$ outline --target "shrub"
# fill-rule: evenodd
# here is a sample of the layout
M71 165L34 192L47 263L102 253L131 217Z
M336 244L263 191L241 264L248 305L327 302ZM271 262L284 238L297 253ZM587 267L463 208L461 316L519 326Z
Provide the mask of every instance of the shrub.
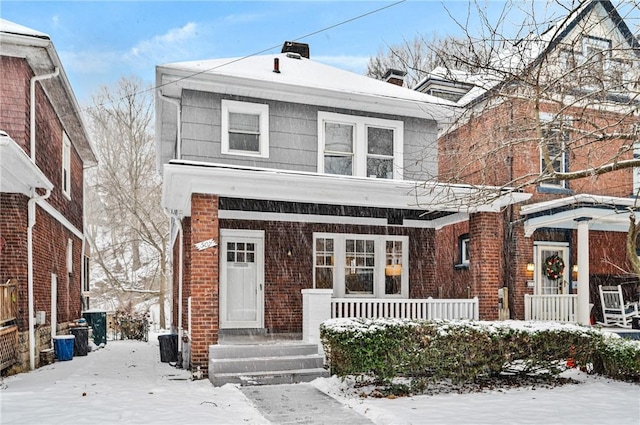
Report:
M449 321L417 321L394 319L331 319L321 325L321 337L332 373L339 376L354 375L363 377L373 376L377 381L389 383L394 377L409 377L433 380L450 380L456 383L471 382L479 379L505 376L543 375L554 376L566 369L566 360L570 358L578 365L617 379L640 380L640 344L608 336L595 329L569 324L511 321L497 322Z

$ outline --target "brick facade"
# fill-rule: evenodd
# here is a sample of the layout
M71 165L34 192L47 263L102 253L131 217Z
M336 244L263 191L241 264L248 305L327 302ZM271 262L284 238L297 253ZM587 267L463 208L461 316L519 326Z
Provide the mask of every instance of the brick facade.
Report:
M62 173L62 144L63 126L52 103L40 84L36 82L36 127L36 165L53 184L54 188L46 202L74 228L75 232L63 225L59 219L49 214L41 206L36 206L36 220L33 229L33 283L34 311L45 311L46 323L36 327L35 364L39 367L39 351L51 347L51 274L57 275L57 331L64 333L70 322L81 317L82 304L81 297L82 284L81 280L83 240L76 234L83 231L83 162L72 142L70 163L71 169L71 194L70 199L61 191ZM28 324L27 204L29 198L21 194L1 193L0 198L0 235L6 242L0 254L0 279L3 283L12 278L18 283L18 316L16 322L19 333L19 362L5 373L19 372L29 369ZM0 126L26 153L30 155L30 81L34 74L26 59L0 56L0 67L2 74L0 81ZM73 265L71 272L67 268L67 244L72 239Z

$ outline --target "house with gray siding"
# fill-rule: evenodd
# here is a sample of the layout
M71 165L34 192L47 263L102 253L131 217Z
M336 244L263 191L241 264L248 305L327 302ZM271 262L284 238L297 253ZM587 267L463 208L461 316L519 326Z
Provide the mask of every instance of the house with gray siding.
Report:
M319 293L328 295L333 306L342 312L346 304L336 307L335 300L402 301L436 297L435 230L445 225L496 213L505 205L519 200L520 194L509 193L485 203L469 203L478 189L470 186L437 184L433 179L438 170L437 133L455 113L453 102L319 63L308 57L308 45L287 42L279 54L167 64L156 68L156 118L157 168L163 179L163 206L171 217L173 260L173 325L179 334L183 361L207 374L211 350L229 334L254 333L265 335L304 335L304 294Z

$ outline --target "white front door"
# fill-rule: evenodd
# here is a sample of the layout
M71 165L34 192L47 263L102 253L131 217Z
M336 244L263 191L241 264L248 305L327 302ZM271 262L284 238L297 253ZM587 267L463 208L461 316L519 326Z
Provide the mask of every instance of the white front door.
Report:
M220 273L220 329L247 328L264 328L263 317L264 291L264 232L260 231L236 230L223 230L221 232Z
M569 258L569 248L567 244L563 243L542 243L535 245L536 261L535 259L536 287L535 295L569 294L569 276L570 271ZM553 261L554 256L560 257L564 264L564 268L561 274L559 274L557 279L554 279L555 276L552 272L550 277L546 265L547 261Z

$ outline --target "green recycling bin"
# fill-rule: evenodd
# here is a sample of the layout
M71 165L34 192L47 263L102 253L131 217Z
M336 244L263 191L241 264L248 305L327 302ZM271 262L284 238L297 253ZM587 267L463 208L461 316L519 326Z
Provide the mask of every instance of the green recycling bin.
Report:
M82 313L83 318L86 319L88 326L92 327L93 341L96 345L105 344L107 343L107 313L104 311L87 311Z

